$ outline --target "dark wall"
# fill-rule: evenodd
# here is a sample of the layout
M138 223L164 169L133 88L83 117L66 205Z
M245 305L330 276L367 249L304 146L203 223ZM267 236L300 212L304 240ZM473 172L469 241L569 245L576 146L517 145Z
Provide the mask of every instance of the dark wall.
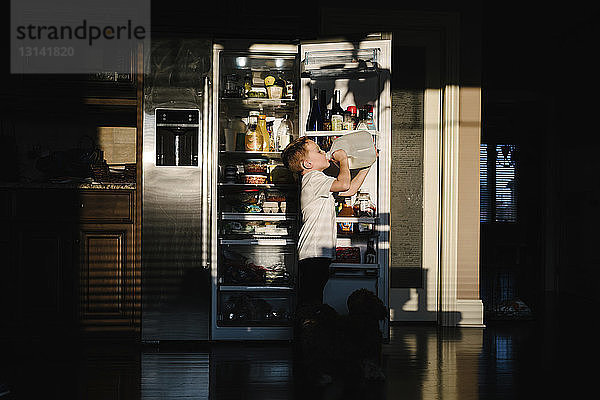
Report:
M572 3L568 6L537 8L524 4L487 2L483 8L483 141L503 140L512 141L521 145L519 188L519 223L511 227L481 227L482 273L486 268L495 246L510 237L527 249L519 267L522 272L520 287L523 296L533 300L545 291L556 291L595 300L595 293L599 287L598 257L594 250L600 198L597 180L599 167L594 161L598 140L596 124L598 83L597 70L592 60L598 34L598 9Z

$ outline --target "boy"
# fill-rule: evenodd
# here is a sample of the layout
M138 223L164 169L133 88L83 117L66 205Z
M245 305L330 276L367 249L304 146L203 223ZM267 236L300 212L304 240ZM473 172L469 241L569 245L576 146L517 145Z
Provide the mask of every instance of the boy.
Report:
M293 141L285 149L282 154L283 162L288 169L301 175L301 183L300 206L302 214L302 226L299 233L298 252L299 256L298 273L298 307L323 303L323 291L329 276L329 268L331 261L335 258L336 238L336 224L335 201L332 193L336 192L341 196L351 196L356 193L362 184L370 168L361 169L352 180L351 178L347 155L344 150L338 150L331 155L332 159L339 167L338 177L327 176L322 172L331 165L325 153L315 142L304 136Z

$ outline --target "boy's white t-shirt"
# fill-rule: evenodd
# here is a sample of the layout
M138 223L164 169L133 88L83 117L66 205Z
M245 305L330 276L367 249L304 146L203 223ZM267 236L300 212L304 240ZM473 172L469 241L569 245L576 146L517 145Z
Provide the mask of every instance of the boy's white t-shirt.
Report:
M332 184L336 178L326 175L321 171L314 170L302 176L300 202L303 223L299 233L298 251L300 260L307 258L318 257L335 258L336 232L335 200L330 189Z

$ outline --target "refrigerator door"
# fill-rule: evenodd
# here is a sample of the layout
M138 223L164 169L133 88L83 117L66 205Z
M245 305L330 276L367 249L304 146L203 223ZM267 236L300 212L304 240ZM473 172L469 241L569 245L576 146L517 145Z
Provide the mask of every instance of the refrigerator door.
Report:
M367 125L379 152L379 157L371 167L361 189L363 193L361 199L368 197L374 206L374 215L366 215L364 209L356 206L361 202L356 194L349 199L342 197L338 198L338 203L349 203L350 215L341 213L338 217L338 260L332 264L332 275L325 292L325 302L331 301L339 312L347 312L345 300L354 289L366 288L372 291L389 307L389 235L391 135L391 95L390 86L391 56L391 39L353 42L322 42L302 43L300 53L301 76L300 89L300 111L299 119L300 135L310 136L323 150L328 151L334 138L355 131L346 125L344 130L307 131L307 119L309 114L311 94L317 89L318 93L327 95L320 102L331 110L335 91L340 91L340 105L343 110L364 109L366 113L372 113ZM348 270L341 276L338 268L348 255L352 255L356 268L352 273ZM374 243L376 264L362 264L369 241ZM389 324L386 320L383 325L384 338L389 336ZM338 172L337 167L331 167L324 172L335 176Z
M210 191L207 160L210 131L210 92L211 42L202 40L153 40L151 52L146 55L144 98L143 143L142 296L142 340L148 342L167 340L209 340L210 286L210 272L208 260L209 239L208 230Z

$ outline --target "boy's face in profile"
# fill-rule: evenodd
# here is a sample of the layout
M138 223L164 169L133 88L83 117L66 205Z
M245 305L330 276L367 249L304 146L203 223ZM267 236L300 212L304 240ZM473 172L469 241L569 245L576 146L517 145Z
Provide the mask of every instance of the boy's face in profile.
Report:
M326 169L330 166L330 161L327 159L325 151L321 150L319 146L313 141L309 140L305 146L307 152L303 164L304 170L317 170L322 171Z

